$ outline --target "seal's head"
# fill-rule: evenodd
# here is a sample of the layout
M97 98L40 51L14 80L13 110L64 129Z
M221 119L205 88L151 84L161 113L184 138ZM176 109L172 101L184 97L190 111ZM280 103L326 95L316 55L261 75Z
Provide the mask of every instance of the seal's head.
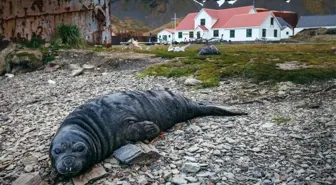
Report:
M90 152L89 145L84 138L81 133L79 133L74 130L70 130L66 129L68 130L63 130L57 133L57 134L51 142L50 149L49 153L52 165L55 169L60 175L70 177L79 175L88 165L88 159L90 159Z

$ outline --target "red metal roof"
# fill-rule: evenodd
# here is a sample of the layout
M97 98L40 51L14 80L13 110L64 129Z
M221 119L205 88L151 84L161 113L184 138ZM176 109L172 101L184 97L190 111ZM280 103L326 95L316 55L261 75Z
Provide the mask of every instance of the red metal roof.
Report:
M176 30L194 30L194 19L198 13L189 13L178 25L176 28Z
M204 8L205 11L213 18L218 19L216 23L211 27L214 28L220 28L224 26L233 16L241 14L248 14L253 7L254 6L246 6L244 7L240 7L227 9L223 9L217 10Z
M226 9L222 9L218 10L205 8L203 10L213 18L218 19L216 23L214 24L212 28L222 28L230 19L236 15L245 14L247 14L255 7L251 6L245 6L243 7L232 8ZM197 13L189 13L180 23L177 27L176 30L193 30L195 25L194 24L194 18L199 14ZM205 26L202 30L208 30Z
M174 33L176 31L173 29L163 29L171 33Z
M198 25L198 27L199 27L203 30L209 30L203 25Z
M260 26L264 21L271 13L269 12L259 12L261 13L248 14L240 15L236 15L225 24L222 28L232 28L243 27L247 27Z

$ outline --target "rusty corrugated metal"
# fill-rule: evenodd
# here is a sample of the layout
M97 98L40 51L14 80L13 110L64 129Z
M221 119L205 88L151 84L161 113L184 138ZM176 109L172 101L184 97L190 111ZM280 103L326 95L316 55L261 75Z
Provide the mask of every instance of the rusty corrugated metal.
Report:
M96 44L111 44L110 13L108 0L0 0L0 35L12 39L22 39L22 38L30 40L33 33L34 33L47 41L50 41L57 26L62 23L69 23L78 25L85 39L91 43Z

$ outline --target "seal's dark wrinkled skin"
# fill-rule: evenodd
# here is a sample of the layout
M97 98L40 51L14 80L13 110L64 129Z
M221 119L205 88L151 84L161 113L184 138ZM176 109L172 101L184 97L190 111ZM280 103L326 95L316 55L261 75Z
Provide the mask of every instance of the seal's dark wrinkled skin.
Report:
M191 101L184 97L166 90L164 91L151 91L132 91L109 94L99 98L93 99L78 107L65 118L51 143L49 154L53 168L61 175L68 177L76 176L87 170L95 164L100 162L111 155L114 150L128 143L147 140L151 140L158 136L162 132L172 127L177 123L187 121L196 117L211 116L227 116L246 115L246 113L231 111L218 106L210 105Z

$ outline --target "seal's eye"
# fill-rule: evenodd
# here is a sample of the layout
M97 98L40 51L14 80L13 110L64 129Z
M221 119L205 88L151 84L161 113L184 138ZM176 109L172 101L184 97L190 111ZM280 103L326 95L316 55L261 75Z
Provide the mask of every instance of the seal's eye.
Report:
M83 146L78 146L77 149L78 152L83 152L85 149L85 147Z
M57 155L61 153L61 150L59 148L55 148L57 149L54 149L54 153Z

